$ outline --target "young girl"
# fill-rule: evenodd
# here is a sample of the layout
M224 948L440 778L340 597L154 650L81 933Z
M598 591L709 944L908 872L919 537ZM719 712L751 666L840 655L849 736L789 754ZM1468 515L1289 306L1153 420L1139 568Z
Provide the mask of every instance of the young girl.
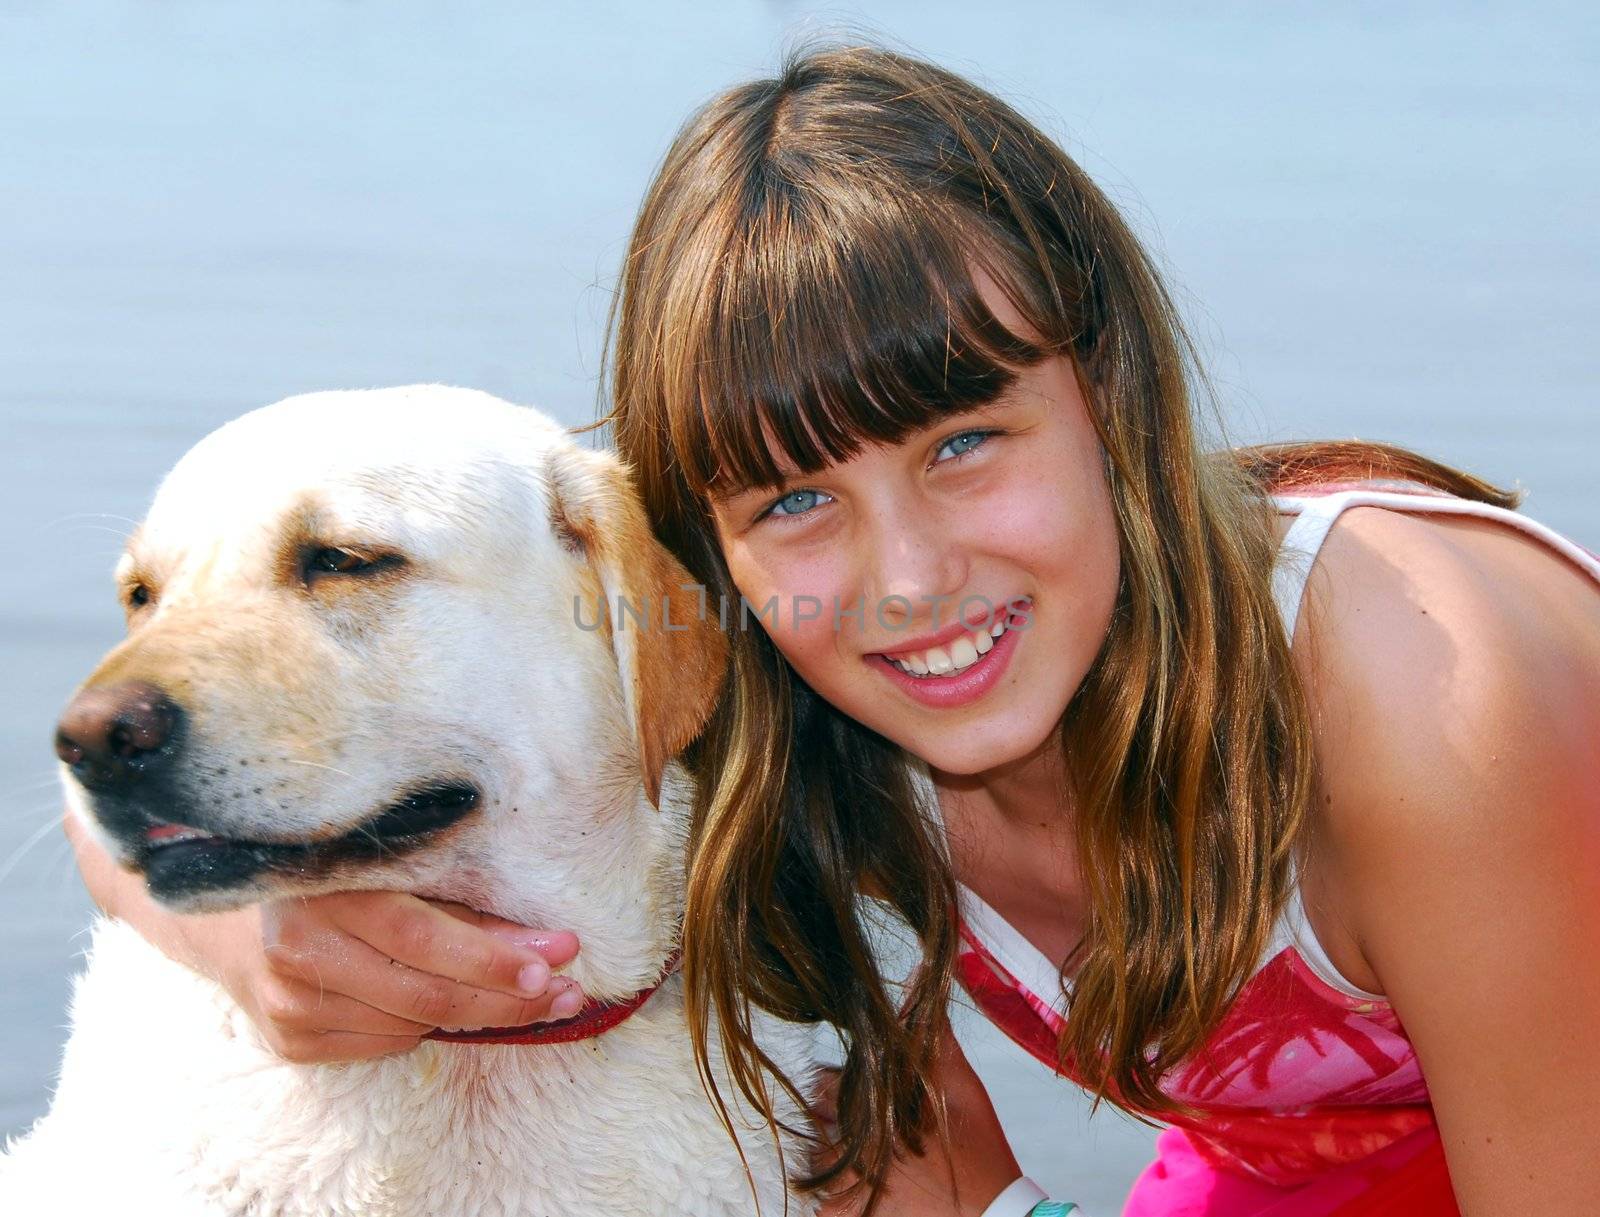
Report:
M684 961L700 1037L718 1019L751 1100L764 1093L745 1003L839 1027L847 1047L831 1113L837 1136L819 1176L830 1186L864 1178L878 1215L1056 1212L1019 1174L981 1086L947 1033L943 1012L954 981L1011 1037L1063 1075L1170 1128L1127 1204L1130 1216L1590 1213L1600 1185L1588 1131L1600 1107L1600 1064L1588 1041L1600 1021L1600 562L1524 517L1495 488L1411 454L1357 443L1204 455L1193 432L1191 351L1149 260L1106 200L1059 148L998 99L938 68L880 50L842 49L795 57L776 78L730 90L693 117L668 154L637 221L615 319L610 422L664 540L709 591L758 610L733 639L726 699L686 758L702 787L692 844ZM80 842L79 857L99 902L230 988L286 1056L326 1061L406 1048L431 1025L508 1024L575 1006L547 977L577 946L392 894L359 893L194 920L164 916ZM926 958L903 989L878 976L868 926L885 907L912 927Z

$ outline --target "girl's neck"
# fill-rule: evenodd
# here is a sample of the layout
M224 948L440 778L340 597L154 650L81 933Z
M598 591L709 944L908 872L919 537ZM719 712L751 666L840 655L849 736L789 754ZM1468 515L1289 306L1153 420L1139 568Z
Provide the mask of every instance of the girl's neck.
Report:
M1078 864L1070 783L1059 740L1053 735L1034 753L976 775L954 775L930 768L946 826L952 865L957 878L989 904L1058 968L1080 941L1087 917L1086 895Z
M1023 756L972 775L950 774L930 766L930 772L946 806L964 812L978 811L983 818L1001 820L1005 828L1019 832L1046 832L1052 835L1071 827L1071 798L1066 766L1059 738L1052 732L1037 748Z

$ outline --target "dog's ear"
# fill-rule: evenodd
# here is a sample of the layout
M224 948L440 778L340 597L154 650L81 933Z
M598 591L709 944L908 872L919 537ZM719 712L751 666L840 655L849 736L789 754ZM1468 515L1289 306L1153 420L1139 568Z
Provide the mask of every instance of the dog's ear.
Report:
M625 466L612 454L565 445L552 449L546 465L550 521L559 540L569 551L586 559L597 580L604 605L582 605L586 621L598 616L608 629L639 754L647 797L659 809L662 770L701 730L717 702L727 665L727 641L688 571L657 540Z

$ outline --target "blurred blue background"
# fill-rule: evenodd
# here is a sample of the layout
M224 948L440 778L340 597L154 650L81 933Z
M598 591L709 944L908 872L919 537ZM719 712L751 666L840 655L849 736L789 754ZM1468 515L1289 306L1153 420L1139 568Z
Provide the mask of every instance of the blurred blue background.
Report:
M600 328L635 207L657 160L687 112L722 86L768 70L794 39L840 31L876 34L979 79L1039 121L1096 175L1157 252L1199 334L1236 439L1356 435L1405 443L1528 491L1527 512L1600 549L1600 497L1595 491L1600 311L1600 24L1584 4L1271 4L886 3L856 9L775 2L647 4L196 2L0 3L0 422L3 426L0 665L10 692L0 708L0 1036L0 1134L19 1131L45 1107L63 1033L66 987L89 907L59 829L49 730L69 691L121 632L108 572L164 469L206 431L244 410L301 390L442 380L484 388L578 423L594 416ZM1108 1214L1148 1153L1149 1132L1107 1112L1088 1120L1075 1095L970 1022L963 1031L1030 1171Z

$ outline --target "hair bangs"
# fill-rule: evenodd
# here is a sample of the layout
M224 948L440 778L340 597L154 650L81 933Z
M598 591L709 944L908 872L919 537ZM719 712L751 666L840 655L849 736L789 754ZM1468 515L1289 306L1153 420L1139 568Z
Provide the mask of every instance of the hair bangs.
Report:
M856 180L824 190L767 166L743 202L742 212L701 303L698 332L680 335L693 345L692 407L676 412L691 433L678 436L677 451L706 454L702 468L685 471L696 493L734 493L754 487L776 487L789 473L809 474L858 452L866 442L893 443L943 417L987 405L1012 385L1018 368L1038 363L1047 350L1003 326L980 295L969 244L958 239L956 218L907 189Z

